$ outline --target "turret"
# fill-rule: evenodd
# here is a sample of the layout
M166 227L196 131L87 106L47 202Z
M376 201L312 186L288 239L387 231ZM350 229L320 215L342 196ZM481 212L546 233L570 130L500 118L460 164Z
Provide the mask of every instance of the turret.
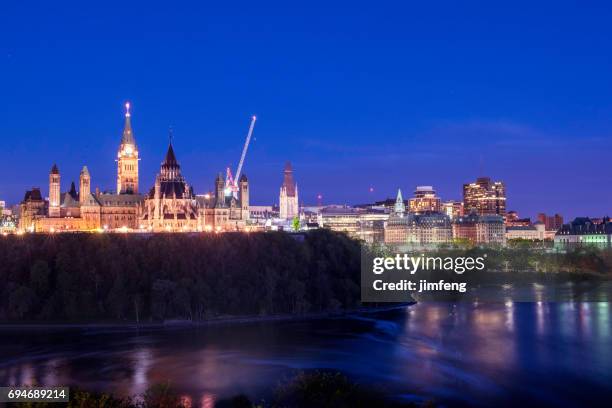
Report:
M405 204L402 197L401 191L402 190L398 189L396 200L394 207L394 213L398 215L403 216L405 212Z
M224 207L225 207L225 198L224 183L225 185L223 178L222 173L219 173L216 178L215 183L215 188L216 200L215 207L219 208Z

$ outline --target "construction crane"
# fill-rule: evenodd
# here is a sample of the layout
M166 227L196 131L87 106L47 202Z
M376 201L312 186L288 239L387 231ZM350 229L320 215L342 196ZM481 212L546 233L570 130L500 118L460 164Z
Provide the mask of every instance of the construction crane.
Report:
M248 132L246 139L238 165L235 175L235 179L232 175L231 170L228 166L226 173L226 179L225 192L226 196L233 195L235 199L238 198L238 184L243 165L253 132L257 117L253 114L250 124Z

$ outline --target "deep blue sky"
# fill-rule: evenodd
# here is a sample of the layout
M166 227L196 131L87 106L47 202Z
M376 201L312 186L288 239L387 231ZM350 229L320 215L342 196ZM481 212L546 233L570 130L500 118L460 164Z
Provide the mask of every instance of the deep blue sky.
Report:
M285 160L293 161L302 201L315 204L317 192L323 194L325 203L356 203L393 196L399 186L408 197L416 185L433 185L444 199L461 199L461 185L482 173L507 182L508 207L530 217L541 211L560 212L565 216L609 214L612 201L610 147L612 129L612 6L580 3L484 2L332 2L137 2L56 2L6 1L0 7L0 131L3 154L0 163L0 199L17 202L28 187L41 186L47 195L48 171L55 161L61 170L64 190L87 163L96 187L115 188L115 158L123 124L123 102L133 103L133 128L141 151L141 189L150 189L167 146L169 124L174 127L175 149L185 175L198 193L211 188L216 172L237 164L251 114L259 115L254 138L244 168L252 183L252 203L276 203Z

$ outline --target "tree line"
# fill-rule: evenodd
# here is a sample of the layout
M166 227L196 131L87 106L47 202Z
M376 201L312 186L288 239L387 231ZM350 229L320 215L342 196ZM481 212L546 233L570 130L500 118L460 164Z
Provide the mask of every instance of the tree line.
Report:
M0 321L124 321L143 322L173 319L188 319L196 321L225 316L299 314L350 309L359 306L360 244L344 235L324 230L316 230L304 234L268 233L180 234L40 234L0 237Z

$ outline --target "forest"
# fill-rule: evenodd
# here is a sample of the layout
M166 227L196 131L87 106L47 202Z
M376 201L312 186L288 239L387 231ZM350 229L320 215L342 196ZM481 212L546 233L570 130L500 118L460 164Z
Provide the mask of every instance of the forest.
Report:
M233 316L264 316L282 314L301 314L354 309L360 305L360 243L341 234L322 229L302 234L270 233L177 234L34 234L0 237L0 322L157 322L174 319L198 321Z

